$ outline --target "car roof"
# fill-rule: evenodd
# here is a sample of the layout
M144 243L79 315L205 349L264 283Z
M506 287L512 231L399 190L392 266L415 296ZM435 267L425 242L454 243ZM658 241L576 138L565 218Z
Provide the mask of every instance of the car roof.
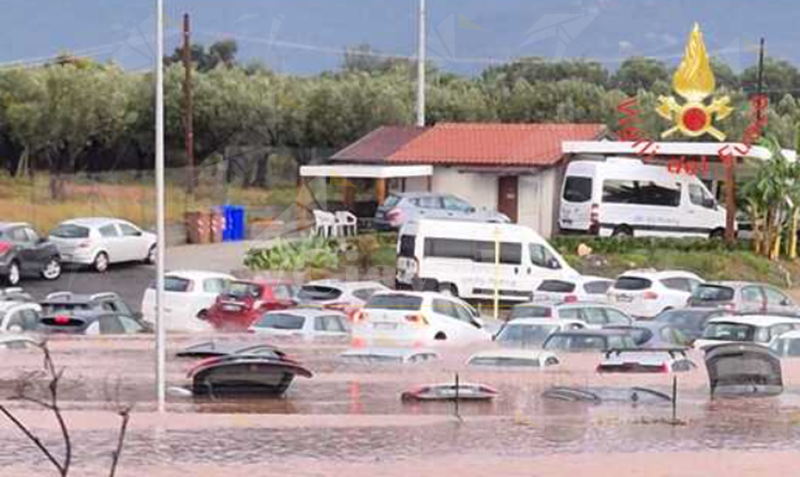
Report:
M730 323L766 327L778 324L789 323L800 324L800 319L777 316L765 315L730 315L710 319L708 323Z
M680 278L700 278L699 276L693 273L681 270L667 270L645 269L635 269L633 270L629 270L619 275L618 278L627 277L635 277L659 279L679 277Z
M270 286L279 285L294 285L294 282L291 280L285 279L263 278L265 279L258 278L253 279L235 279L234 282L237 283L242 283L254 285Z
M793 330L781 334L779 338L800 339L800 330Z
M304 285L313 286L319 286L334 287L346 290L350 290L366 288L379 288L385 290L391 290L382 283L375 281L348 281L336 279L323 279L321 280L316 280L309 282Z
M8 228L15 227L25 226L28 227L32 227L29 223L21 222L0 222L0 230L4 230Z
M87 218L76 218L64 221L59 225L68 224L79 225L89 227L96 227L116 222L128 222L127 220L114 218L100 217L89 217Z
M624 330L606 329L578 329L574 330L569 330L559 331L551 334L550 337L558 335L568 335L591 336L630 336L630 333Z
M282 315L293 315L305 317L328 316L334 315L343 317L347 316L345 314L335 310L328 309L317 307L297 307L299 308L294 308L282 310L276 310L270 311L261 316L281 314Z
M361 356L378 356L399 357L404 358L421 354L433 354L438 356L438 354L435 350L424 348L399 348L377 347L368 347L366 348L352 348L345 351L340 354L340 357Z
M79 294L71 292L55 292L47 295L40 303L86 303L102 299L120 299L120 296L114 292L104 292L92 294Z
M470 361L475 358L484 358L491 357L510 358L536 360L544 360L551 357L557 357L556 354L549 351L518 348L497 348L499 349L484 350L473 354L467 359Z
M766 283L747 281L714 281L712 282L707 282L700 285L713 286L723 286L731 288L742 288L746 286L772 286Z
M166 272L165 276L173 276L181 278L197 279L218 278L231 279L236 280L236 278L229 274L211 271L193 270L174 270L172 271Z
M506 327L514 325L564 325L577 324L585 326L585 323L579 320L573 319L542 318L516 318L507 322Z
M453 194L436 192L419 191L417 192L398 192L390 194L402 198L409 198L432 197L437 197L454 196Z

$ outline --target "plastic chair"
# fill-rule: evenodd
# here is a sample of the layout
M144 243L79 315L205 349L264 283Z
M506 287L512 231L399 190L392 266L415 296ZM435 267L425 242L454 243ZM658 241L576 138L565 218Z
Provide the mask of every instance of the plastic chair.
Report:
M342 236L352 235L353 236L357 235L357 217L352 213L348 211L337 211L335 214L336 227Z
M336 235L336 219L335 215L329 212L318 210L314 210L313 213L315 222L314 227L314 235L329 238Z

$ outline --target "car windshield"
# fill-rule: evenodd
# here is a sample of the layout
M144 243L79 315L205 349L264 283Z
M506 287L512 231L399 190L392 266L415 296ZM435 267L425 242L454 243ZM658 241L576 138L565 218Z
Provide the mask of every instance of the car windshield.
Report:
M257 299L261 297L262 293L262 287L261 285L245 282L231 282L225 292L226 296L236 299L244 299L248 298Z
M311 285L305 285L300 290L298 297L300 300L307 301L319 301L336 300L343 294L342 290L331 286Z
M558 330L559 326L556 324L538 324L534 325L526 324L509 324L498 334L496 341L502 345L515 346L541 346L550 334Z
M565 281L557 280L544 280L537 289L537 291L549 292L564 293L570 293L574 291L576 287L575 283Z
M73 224L61 224L49 234L55 237L71 239L74 238L89 238L89 229L85 227Z
M614 284L614 288L621 290L644 290L650 288L652 285L652 281L648 279L644 278L631 276L625 277L619 277Z
M365 305L366 310L367 309L395 310L400 311L414 311L419 310L422 304L422 298L418 296L399 294L390 294L386 295L373 295Z
M384 207L389 208L396 206L400 200L400 197L396 195L392 194L385 199L385 200L383 204Z
M703 339L712 340L737 341L753 341L755 337L756 328L750 325L726 322L720 322L716 323L709 323L706 327L703 333Z
M544 318L552 316L552 311L550 307L530 304L521 304L513 307L509 319L511 320L519 318Z
M544 349L551 350L556 350L576 352L582 352L601 351L607 349L607 343L604 336L594 335L569 335L564 334L560 335L553 335L545 342Z
M282 330L299 330L303 328L305 321L305 317L292 314L282 313L270 313L262 316L253 326L257 328L268 328Z
M701 284L695 290L692 295L692 300L696 302L707 302L728 301L733 299L734 295L734 291L732 288L725 286Z

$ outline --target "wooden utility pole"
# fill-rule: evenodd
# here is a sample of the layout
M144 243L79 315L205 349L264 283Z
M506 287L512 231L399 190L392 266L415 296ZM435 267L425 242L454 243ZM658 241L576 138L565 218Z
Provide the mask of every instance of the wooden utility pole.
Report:
M183 31L183 50L182 52L185 75L183 88L184 92L184 111L185 147L188 165L187 170L187 189L190 194L194 194L195 184L195 169L194 146L193 121L192 69L190 27L190 17L188 13L184 14Z

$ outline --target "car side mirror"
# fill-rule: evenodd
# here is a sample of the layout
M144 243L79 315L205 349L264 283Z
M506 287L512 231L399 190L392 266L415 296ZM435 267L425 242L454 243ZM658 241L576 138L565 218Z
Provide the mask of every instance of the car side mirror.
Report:
M560 269L561 267L561 265L556 258L552 258L546 263L548 264L548 268L555 269Z
M712 209L716 207L716 201L712 198L704 198L702 201L702 205L706 208L712 208Z
M43 244L47 242L47 238L45 237L39 237L37 241L37 244Z

